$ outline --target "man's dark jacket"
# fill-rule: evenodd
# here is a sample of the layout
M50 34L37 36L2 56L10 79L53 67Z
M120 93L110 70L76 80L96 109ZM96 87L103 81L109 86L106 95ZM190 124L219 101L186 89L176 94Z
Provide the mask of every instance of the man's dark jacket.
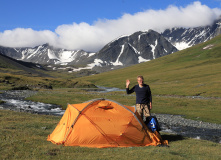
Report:
M152 98L151 91L149 85L145 84L143 84L143 87L139 87L139 85L135 85L132 89L126 88L127 95L128 94L130 94L134 92L136 93L136 104L150 104L148 103L152 102Z

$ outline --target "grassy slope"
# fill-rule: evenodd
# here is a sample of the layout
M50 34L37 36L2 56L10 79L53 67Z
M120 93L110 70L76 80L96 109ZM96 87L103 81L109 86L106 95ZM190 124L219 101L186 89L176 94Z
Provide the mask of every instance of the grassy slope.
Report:
M221 97L220 87L221 77L221 36L219 36L205 43L200 44L185 50L177 52L173 54L156 59L149 62L143 63L122 69L112 71L100 74L81 78L82 79L89 81L97 85L101 85L105 86L123 88L125 87L125 80L129 78L132 82L131 86L136 83L136 79L137 75L143 75L146 81L151 87L153 94L162 95L197 95L213 97ZM211 45L215 45L210 49L202 49L206 46Z

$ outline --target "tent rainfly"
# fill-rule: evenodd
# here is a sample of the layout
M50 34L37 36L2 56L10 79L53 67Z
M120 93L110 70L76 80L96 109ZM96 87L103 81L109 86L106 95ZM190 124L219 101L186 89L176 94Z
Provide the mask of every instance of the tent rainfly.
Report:
M49 135L47 140L57 145L72 146L93 147L97 148L116 147L123 147L144 146L155 145L153 146L162 145L168 145L168 140L162 140L160 135L157 131L153 132L147 128L143 121L136 111L135 107L128 106L122 105L118 103L111 100L105 99L95 99L90 101L79 104L68 104L67 108L63 116L52 133Z

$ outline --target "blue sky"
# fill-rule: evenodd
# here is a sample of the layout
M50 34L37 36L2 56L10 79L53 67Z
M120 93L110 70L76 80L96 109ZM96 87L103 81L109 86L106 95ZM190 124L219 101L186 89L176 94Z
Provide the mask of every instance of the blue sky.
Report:
M164 9L170 5L181 6L183 7L195 1L189 0L40 0L36 1L30 0L0 0L0 7L1 5L0 14L1 23L0 26L0 32L10 29L19 28L17 27L26 28L32 28L36 30L44 30L46 29L54 31L59 25L66 24L71 24L74 22L78 23L85 22L91 24L95 21L99 19L116 19L121 17L124 13L128 13L132 14L146 10L151 9L155 10ZM200 2L205 5L211 8L221 8L221 1L217 0L201 0Z
M159 32L167 28L174 27L192 27L205 25L209 24L221 14L221 0L201 0L197 1L187 0L40 0L36 1L28 0L0 0L1 9L0 10L0 45L14 47L30 46L31 47L45 43L49 43L55 46L70 49L84 49L90 51L97 51L104 45L115 38L125 34L131 34L136 31L143 30L153 29Z

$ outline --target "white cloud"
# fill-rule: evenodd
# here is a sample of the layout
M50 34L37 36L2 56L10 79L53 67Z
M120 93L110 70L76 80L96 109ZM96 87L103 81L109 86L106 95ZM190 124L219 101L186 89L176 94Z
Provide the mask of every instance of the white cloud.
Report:
M97 51L102 48L105 44L122 35L127 34L131 34L137 31L144 30L152 29L161 32L167 28L176 27L195 27L208 25L210 24L221 15L221 9L217 8L212 9L205 5L203 5L199 1L192 3L185 7L170 6L164 10L148 10L134 14L125 14L121 17L117 19L112 20L106 19L100 19L94 22L93 26L83 22L78 24L75 23L71 24L66 24L58 26L54 32L47 30L40 31L36 31L32 29L19 28L12 30L7 30L1 33L0 34L0 45L4 46L15 47L21 47L28 46L32 47L46 43L49 43L54 46L73 50L82 49L88 51Z
M47 30L43 31L34 31L34 30L30 28L26 29L22 28L17 28L13 30L7 30L2 33L0 33L0 45L5 46L14 47L32 46L49 42L55 44L56 44L57 37L56 34L51 31Z

